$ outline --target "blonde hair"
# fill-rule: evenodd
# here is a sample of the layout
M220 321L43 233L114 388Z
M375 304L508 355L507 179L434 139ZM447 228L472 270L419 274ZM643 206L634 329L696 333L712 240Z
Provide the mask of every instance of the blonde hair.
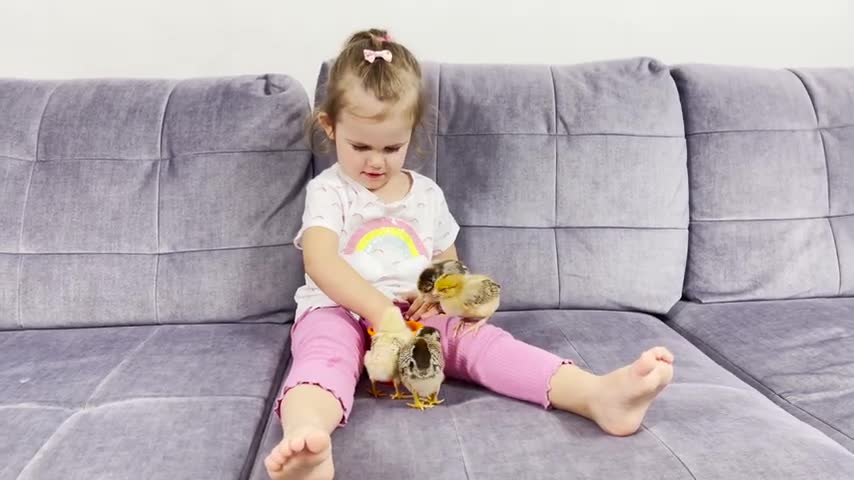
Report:
M319 122L320 115L325 114L333 126L336 122L339 114L347 105L347 93L355 82L382 102L409 102L404 107L412 121L413 131L423 117L426 103L422 92L422 81L420 64L411 52L404 46L392 40L384 29L371 29L353 34L348 40L331 67L325 87L326 93L324 100L315 109L308 127L308 135L311 148L315 150L318 133L322 133ZM365 57L365 50L388 50L392 55L392 61L388 62L381 58L369 63ZM321 139L326 140L326 135L320 135Z

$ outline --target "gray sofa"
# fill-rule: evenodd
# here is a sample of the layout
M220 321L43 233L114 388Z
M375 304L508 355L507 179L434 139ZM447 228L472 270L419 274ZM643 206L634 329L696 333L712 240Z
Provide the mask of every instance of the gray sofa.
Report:
M53 82L0 80L0 329L0 479L47 480L238 478L248 476L257 448L257 431L263 427L288 358L288 322L292 320L293 293L302 279L299 253L289 242L299 227L304 185L311 173L310 157L300 132L309 107L304 89L287 77L268 76L174 82L122 80Z
M531 479L605 478L668 479L854 479L854 352L854 222L854 114L854 69L790 71L701 66L668 67L647 58L566 66L424 65L431 113L419 130L409 165L439 182L462 229L458 245L466 263L503 281L504 309L492 320L518 337L602 373L628 363L649 345L667 345L677 356L676 377L652 408L639 433L627 438L607 437L587 420L510 400L469 385L448 382L445 406L421 413L394 402L372 400L360 388L350 423L333 436L338 478ZM298 252L289 244L299 224L305 182L334 159L307 153L301 133L310 105L302 88L285 76L165 81L0 82L0 421L0 479L101 479L266 478L261 460L282 434L270 408L289 362L288 329L302 272Z
M854 452L854 69L839 69L779 71L683 66L672 71L683 101L691 190L691 224L684 298L670 313L670 325L727 368L799 418L823 431L848 449Z

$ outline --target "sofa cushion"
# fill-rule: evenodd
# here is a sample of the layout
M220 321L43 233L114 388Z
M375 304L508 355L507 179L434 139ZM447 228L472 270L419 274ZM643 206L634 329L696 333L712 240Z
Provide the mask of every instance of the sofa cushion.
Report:
M641 351L652 345L666 345L676 354L676 377L650 410L640 432L627 438L610 437L583 418L500 397L474 386L451 381L443 388L444 404L427 412L412 411L401 402L369 398L366 382L359 386L350 422L333 435L336 470L339 478L432 478L438 480L481 479L499 480L584 478L589 479L713 479L802 478L847 479L854 470L854 456L817 430L793 417L715 363L656 318L637 313L592 311L500 312L493 320L496 325L506 328L518 338L562 355L597 373L605 373L634 360ZM264 479L263 458L283 435L277 419L273 418L258 453L252 479Z
M712 357L796 416L820 429L854 452L854 298L832 298L732 303L708 305L685 302L676 306L671 313L670 324Z
M678 86L684 110L691 192L691 231L685 294L690 299L703 302L854 295L854 196L850 187L854 181L854 69L826 69L780 70L722 66L688 65L674 68L672 72Z
M0 332L0 451L4 452L0 468L0 479L44 479L143 478L150 479L207 478L235 479L254 458L259 430L269 411L287 358L288 326L269 324L234 324L141 326L12 331Z
M309 111L306 92L290 77L268 75L178 81L164 80L84 80L57 82L0 79L0 329L213 322L259 319L285 322L294 308L293 293L303 280L299 253L290 243L299 226L305 184L310 176L310 155L304 143L304 121Z
M434 64L423 65L429 114L415 134L418 147L409 150L408 165L435 179L444 191L453 214L462 227L458 245L463 259L475 270L494 275L503 284L501 308L510 310L552 308L599 308L665 312L680 298L686 258L688 209L685 139L677 91L666 67L651 59L633 59L568 66L472 65ZM322 67L317 90L318 102L324 99L329 63ZM334 155L317 156L318 168L324 168L334 161Z

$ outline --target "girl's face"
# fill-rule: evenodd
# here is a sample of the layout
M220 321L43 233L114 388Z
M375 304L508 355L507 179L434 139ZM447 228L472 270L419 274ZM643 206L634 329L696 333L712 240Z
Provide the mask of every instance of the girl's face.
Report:
M379 190L401 173L412 133L413 123L408 111L398 105L379 101L371 94L359 88L348 95L348 107L340 111L334 127L328 123L330 119L321 115L321 122L328 137L335 142L338 162L344 173L371 191Z

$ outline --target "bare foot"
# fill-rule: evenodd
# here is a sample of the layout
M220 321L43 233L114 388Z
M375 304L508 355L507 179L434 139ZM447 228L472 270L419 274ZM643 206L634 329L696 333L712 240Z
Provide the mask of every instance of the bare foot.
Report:
M664 347L655 347L645 352L633 363L600 377L601 385L591 399L590 412L594 421L607 433L618 436L631 435L637 431L650 405L657 395L672 381L674 356Z
M332 480L334 476L334 469L331 451L331 440L329 434L319 429L310 428L302 432L292 433L276 446L266 458L264 463L269 475L272 480Z

